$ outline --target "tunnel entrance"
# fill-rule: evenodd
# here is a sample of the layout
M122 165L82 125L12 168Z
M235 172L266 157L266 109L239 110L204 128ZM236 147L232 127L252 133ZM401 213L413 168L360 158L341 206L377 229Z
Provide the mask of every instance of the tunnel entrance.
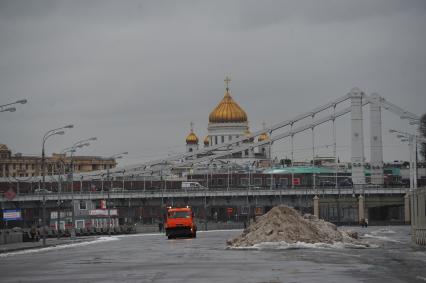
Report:
M368 208L368 212L369 220L370 224L378 225L401 224L404 222L404 207L401 205L391 205L393 206L388 206L372 207Z

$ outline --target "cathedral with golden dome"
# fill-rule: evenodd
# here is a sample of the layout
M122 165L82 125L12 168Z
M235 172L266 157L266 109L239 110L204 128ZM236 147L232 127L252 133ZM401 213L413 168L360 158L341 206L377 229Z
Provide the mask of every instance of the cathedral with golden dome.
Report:
M231 95L229 87L230 78L226 77L224 81L226 86L224 96L217 106L212 111L209 116L209 121L207 129L207 134L203 141L205 147L217 145L231 141L235 139L250 135L248 120L248 116L242 107L235 101ZM267 159L271 159L271 149L269 145L265 145L261 147L248 149L243 152L233 154L231 159L243 159L246 161L252 160ZM186 139L186 146L187 152L192 152L198 150L198 144L199 140L194 132L193 125L191 122L191 129ZM256 139L259 141L264 141L270 138L265 132ZM252 138L244 141L244 143L254 143L254 139Z

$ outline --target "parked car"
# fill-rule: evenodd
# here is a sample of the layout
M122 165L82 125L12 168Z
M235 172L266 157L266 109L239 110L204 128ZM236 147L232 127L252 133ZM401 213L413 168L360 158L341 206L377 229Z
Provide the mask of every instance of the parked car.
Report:
M331 181L325 180L324 181L320 181L319 186L328 187L335 187L335 183Z
M344 187L352 187L353 185L352 181L348 179L346 179L342 180L339 184L339 186Z

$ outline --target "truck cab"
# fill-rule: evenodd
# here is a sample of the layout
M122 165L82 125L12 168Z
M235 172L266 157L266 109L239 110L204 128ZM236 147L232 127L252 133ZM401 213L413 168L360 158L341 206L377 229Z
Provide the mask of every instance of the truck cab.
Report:
M175 208L169 207L167 211L167 219L165 228L166 232L166 235L169 239L174 238L181 236L195 238L196 236L197 228L195 222L194 214L190 206L185 206L187 207Z

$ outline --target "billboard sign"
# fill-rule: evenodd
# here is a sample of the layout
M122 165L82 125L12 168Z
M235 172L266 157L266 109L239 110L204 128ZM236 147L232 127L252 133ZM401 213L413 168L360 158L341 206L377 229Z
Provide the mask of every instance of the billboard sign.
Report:
M21 209L15 209L13 210L3 210L3 220L5 221L22 220L21 213Z
M229 216L232 215L233 211L233 208L227 208L227 212Z
M92 216L108 216L108 210L100 209L93 209L95 210L90 210L89 213ZM118 214L118 213L117 209L110 209L110 216L117 216Z
M293 178L293 185L300 185L300 178Z

